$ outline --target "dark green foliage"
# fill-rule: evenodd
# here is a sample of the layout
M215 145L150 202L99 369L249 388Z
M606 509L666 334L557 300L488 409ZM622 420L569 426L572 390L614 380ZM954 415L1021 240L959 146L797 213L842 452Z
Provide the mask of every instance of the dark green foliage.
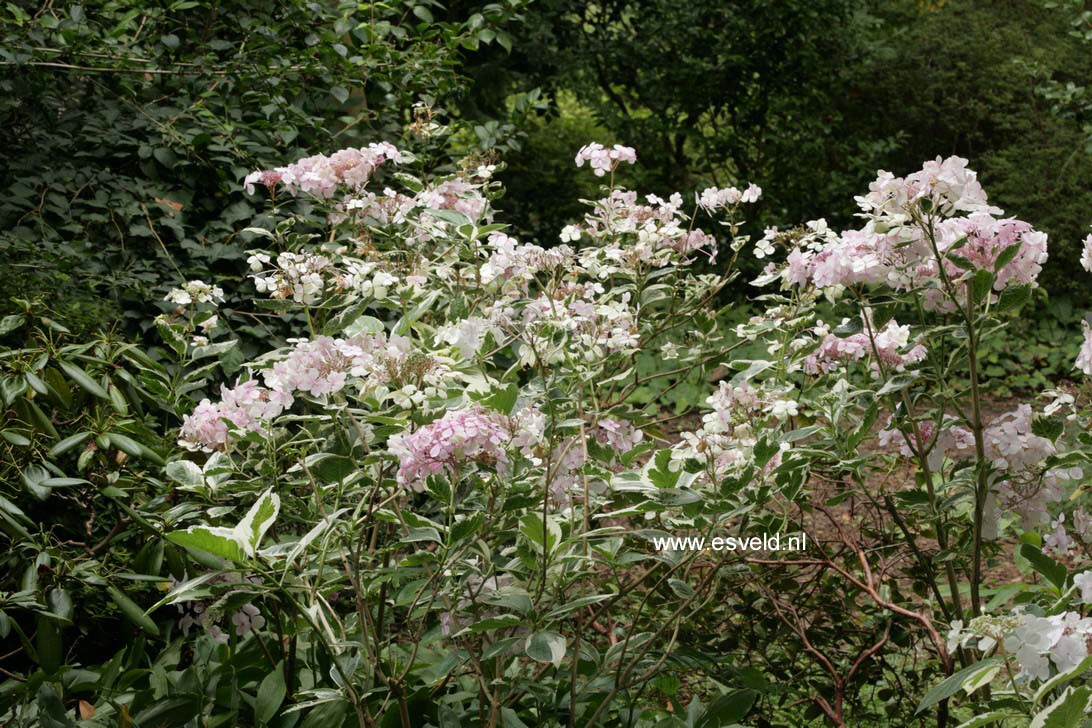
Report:
M572 169L550 169L548 187L519 184L563 146L568 154L591 139L629 144L639 150L638 185L661 193L754 181L765 191L752 223L783 226L822 216L837 226L855 225L853 200L881 168L903 175L919 168L923 160L956 154L968 158L992 197L1008 214L1033 221L1051 236L1051 259L1041 281L1051 293L1064 293L1083 306L1089 299L1070 274L1092 217L1092 166L1088 146L1089 109L1082 84L1092 72L1092 53L1072 28L1076 10L1021 0L982 4L973 0L853 2L666 3L659 0L621 0L593 5L554 0L536 5L516 42L515 58L503 61L505 82L513 89L542 86L557 102L546 119L529 127L523 152L509 156L507 208L518 212L526 231L549 241L572 212L556 205L554 187L573 189Z
M513 6L492 5L450 22L434 22L428 2L407 1L382 4L178 0L169 4L116 2L36 8L34 3L9 4L0 17L4 38L0 75L0 252L7 262L0 283L4 290L42 290L62 297L61 315L86 329L124 316L131 330L147 326L147 302L184 278L232 279L240 275L244 247L235 233L250 222L256 208L242 193L240 181L248 171L301 156L382 138L397 140L413 117L414 103L443 104L460 92L466 81L458 72L459 49L505 38L497 26L511 14ZM411 145L428 152L427 141Z

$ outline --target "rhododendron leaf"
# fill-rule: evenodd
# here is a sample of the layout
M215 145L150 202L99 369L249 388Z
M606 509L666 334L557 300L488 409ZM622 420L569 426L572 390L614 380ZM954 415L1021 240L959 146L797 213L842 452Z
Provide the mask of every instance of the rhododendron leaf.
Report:
M17 447L27 447L33 444L31 440L21 433L9 430L0 431L0 436L9 443Z
M148 617L142 609L126 595L116 587L108 586L107 591L111 598L122 613L130 622L137 626L146 634L153 637L159 636L159 628L152 619Z
M76 364L68 362L58 362L58 366L64 371L66 375L87 392L101 399L106 400L110 399L107 391L102 385Z
M275 717L285 699L287 692L284 670L284 662L277 664L277 668L265 676L259 686L256 698L256 716L261 723L267 723Z
M0 336L8 334L23 326L27 320L26 316L19 314L4 316L0 321Z
M145 458L158 465L166 465L166 463L160 455L144 445L123 434L111 432L106 434L109 437L111 445L131 456Z
M49 496L51 492L50 488L42 485L42 482L50 477L49 471L40 465L34 464L24 468L21 474L21 478L26 489L36 498L40 501L46 500Z

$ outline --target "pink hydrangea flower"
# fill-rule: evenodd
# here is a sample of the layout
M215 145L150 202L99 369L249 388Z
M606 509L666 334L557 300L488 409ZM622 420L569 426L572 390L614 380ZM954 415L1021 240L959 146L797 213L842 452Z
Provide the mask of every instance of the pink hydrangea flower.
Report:
M840 367L846 362L877 356L885 366L896 371L903 371L909 365L917 363L925 359L928 350L921 344L910 345L910 326L901 326L891 319L882 330L875 331L873 337L866 331L844 337L828 334L824 336L817 350L806 357L804 368L809 373L827 372ZM879 373L878 363L873 360L873 371Z
M576 166L581 167L587 162L596 176L603 176L614 171L623 162L631 164L636 163L636 153L633 148L615 144L612 148L607 148L598 143L590 143L579 150L575 158Z
M459 464L472 461L491 465L507 463L506 446L513 438L508 418L498 413L478 408L448 411L443 417L410 433L392 436L388 444L389 449L400 461L397 478L400 483L419 491L424 489L424 481L431 475L450 472Z
M604 418L599 420L596 435L597 442L607 446L620 454L628 452L644 440L644 432L627 421L614 418Z
M328 156L320 154L301 159L290 165L269 170L252 172L243 180L246 191L252 194L255 183L271 188L281 184L290 194L306 193L325 198L332 197L340 185L356 191L362 189L379 166L388 161L399 163L403 158L402 152L388 142L372 143L366 147L342 149Z
M214 404L208 399L202 400L191 414L184 416L181 431L180 442L184 447L206 449L222 449L231 442L229 423L239 429L260 432L268 421L277 416L292 404L292 396L263 387L252 379L231 388L221 387L221 401Z
M1087 375L1092 376L1092 328L1087 321L1082 321L1083 333L1084 338L1078 355L1074 363L1075 368Z

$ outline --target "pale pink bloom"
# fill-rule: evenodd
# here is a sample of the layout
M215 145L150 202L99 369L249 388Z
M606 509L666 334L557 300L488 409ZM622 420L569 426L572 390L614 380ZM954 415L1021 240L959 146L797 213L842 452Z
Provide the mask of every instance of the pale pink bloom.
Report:
M369 144L367 147L342 149L328 156L321 154L301 159L290 165L269 170L252 172L245 178L244 183L247 193L252 193L256 183L271 188L279 184L292 194L306 193L325 198L332 197L340 185L353 190L360 190L366 185L374 171L384 162L391 161L398 163L402 161L403 153L387 142Z
M253 632L260 630L266 623L266 619L261 614L257 607L252 604L246 604L232 616L232 622L235 626L236 634L241 637Z
M598 430L596 434L596 440L601 444L606 445L619 454L624 454L632 449L643 440L644 432L627 421L614 418L603 418L598 421Z
M1074 364L1075 368L1079 370L1086 375L1092 376L1092 328L1087 321L1082 321L1083 334L1084 338L1078 355Z
M416 490L423 490L425 480L431 475L452 472L457 465L467 462L476 462L488 465L502 465L507 462L506 446L512 439L511 425L508 418L498 413L478 408L446 412L441 418L410 433L392 436L388 444L389 451L400 460L397 478L400 483Z
M603 176L615 170L621 162L632 164L636 163L636 153L633 148L618 145L608 148L598 143L593 142L581 148L576 155L575 162L578 167L582 167L586 161L597 176Z
M263 430L269 420L277 416L292 404L292 399L290 395L261 387L254 379L239 384L233 389L221 387L221 401L215 404L204 398L190 414L184 416L181 430L180 443L188 448L211 449L222 449L231 442L230 425L242 430L257 432Z
M874 373L879 374L881 362L889 370L900 372L910 365L918 363L925 359L927 352L923 345L916 343L911 344L909 326L901 326L891 319L882 330L872 332L864 331L844 337L828 334L823 337L817 350L805 358L804 367L805 371L812 374L831 371L842 367L846 362L867 359L871 360Z

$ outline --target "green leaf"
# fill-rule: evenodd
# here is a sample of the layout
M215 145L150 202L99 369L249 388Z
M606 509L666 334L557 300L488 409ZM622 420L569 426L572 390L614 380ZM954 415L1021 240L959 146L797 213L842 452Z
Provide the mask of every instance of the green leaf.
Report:
M186 460L176 460L168 463L165 470L167 477L178 484L189 487L199 487L205 485L204 474L201 468L194 463Z
M1050 417L1043 415L1037 415L1033 418L1032 425L1032 431L1034 435L1044 438L1053 442L1057 441L1064 431L1065 423L1061 417Z
M1025 543L1020 546L1020 555L1029 561L1035 571L1043 576L1060 591L1064 589L1067 577L1067 570L1065 566L1042 552L1039 548Z
M550 631L544 631L531 634L525 642L525 651L528 657L539 662L550 663L556 667L560 665L565 656L567 648L566 639L558 633Z
M244 546L237 537L235 529L218 527L195 526L182 531L177 531L166 534L168 540L185 548L198 550L239 563L245 562L247 554Z
M131 456L144 458L158 465L166 465L166 463L160 455L144 445L123 434L112 432L108 434L111 444Z
M25 315L18 314L4 316L0 321L0 337L12 332L23 326L27 320Z
M64 705L52 683L43 682L36 695L36 700L38 711L38 723L41 728L75 728L76 724L67 714Z
M709 705L699 720L695 724L695 728L721 728L740 723L751 709L758 696L758 691L744 689L720 696Z
M489 408L506 415L511 413L515 406L519 395L519 388L517 384L511 383L504 387L490 392L489 395L481 399L480 403Z
M1092 655L1085 658L1072 669L1057 674L1046 681L1039 687L1034 696L1034 702L1038 703L1041 700L1052 691L1065 685L1089 670L1092 666Z
M997 726L1008 725L1005 721L1015 718L1024 718L1026 721L1026 715L1010 711L998 710L979 715L961 724L956 728L981 728L984 726L989 726L993 727Z
M1024 305L1031 297L1032 286L1028 285L1009 287L1001 294L999 302L994 308L998 311L1008 311L1017 309Z
M1021 247L1021 243L1015 243L1002 250L995 261L993 268L994 272L998 272L1012 261L1020 251Z
M1077 728L1082 725L1092 692L1092 688L1085 686L1067 688L1057 699L1034 717L1029 724L1029 728Z
M247 555L253 556L265 533L272 525L279 512L280 506L280 497L270 489L265 491L255 504L251 508L243 519L235 528L237 536L246 546Z
M544 551L548 554L554 553L562 538L562 530L556 519L548 516L544 524L542 514L536 513L527 513L520 521L520 531L528 541L532 543L540 552Z
M27 447L33 444L31 440L21 433L9 430L0 431L0 436L5 440L11 444L18 447Z
M442 221L450 223L459 226L465 225L471 222L470 218L463 213L455 210L429 209L425 212L430 216Z
M997 657L992 657L977 663L973 664L951 675L928 691L917 707L916 712L918 714L936 705L942 701L953 696L963 688L964 683L973 679L985 671L990 671L1001 664L1001 659Z
M995 279L995 274L991 271L980 269L975 272L972 286L974 299L976 303L982 302L988 295L992 289Z
M66 375L87 392L103 400L109 400L109 395L106 389L104 388L81 368L75 364L67 362L58 362L59 367L64 371Z
M908 372L895 375L889 378L877 392L876 395L880 397L896 393L905 389L915 382L921 375L916 372Z
M345 327L343 332L346 337L354 337L363 334L369 334L373 335L381 333L385 330L385 326L383 322L376 318L366 315L360 315Z
M86 441L91 435L87 432L75 434L65 438L53 446L47 453L50 458L55 458Z
M267 723L277 715L287 693L283 662L278 664L276 669L265 677L260 684L257 695L255 714L259 722Z
M51 477L42 480L40 484L44 486L53 488L60 487L69 487L79 485L90 485L89 481L80 478L60 477Z
M108 586L107 591L111 598L126 618L148 635L155 637L159 636L159 628L152 619L146 615L144 611L126 595L114 586Z
M33 464L23 469L21 476L24 486L30 494L42 502L49 497L51 491L48 487L43 485L42 482L50 477L50 473L42 466L37 464Z

